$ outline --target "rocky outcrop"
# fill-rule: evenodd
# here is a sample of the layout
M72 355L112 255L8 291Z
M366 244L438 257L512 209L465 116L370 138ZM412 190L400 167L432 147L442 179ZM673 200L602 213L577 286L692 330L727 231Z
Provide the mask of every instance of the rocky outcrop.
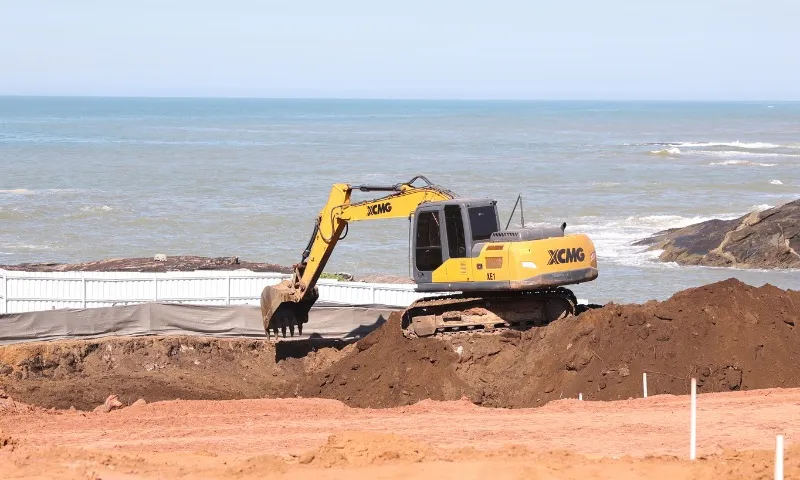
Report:
M800 199L762 212L753 212L735 220L712 220L677 229L672 229L660 232L634 244L640 246L650 246L649 250L663 250L658 259L665 262L675 262L682 265L693 265L763 269L790 268L800 268Z
M209 270L235 270L244 269L256 272L269 272L290 273L292 268L274 264L242 261L237 257L217 257L213 258L194 256L172 256L156 255L151 258L126 258L110 259L84 263L74 264L42 263L31 263L5 266L0 264L0 269L39 272L89 271L93 272L102 271L154 272Z

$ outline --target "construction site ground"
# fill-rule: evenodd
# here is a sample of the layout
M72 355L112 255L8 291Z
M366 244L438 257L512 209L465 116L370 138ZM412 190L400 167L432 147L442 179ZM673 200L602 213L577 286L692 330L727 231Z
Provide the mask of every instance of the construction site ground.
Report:
M792 440L800 434L800 389L776 389L700 395L698 419L698 460L688 461L689 397L665 395L642 399L608 402L560 400L538 408L513 410L479 407L467 401L424 401L411 406L388 409L354 409L332 399L271 399L220 401L169 401L125 408L108 413L32 410L17 406L18 413L0 415L0 476L4 478L123 479L146 478L316 478L368 479L433 478L506 478L667 479L772 478L774 438L779 431ZM800 449L790 447L786 453L786 478L800 477Z
M787 435L787 478L800 478L800 462L793 446L800 429L800 293L767 285L757 288L729 280L679 292L668 300L637 305L608 305L543 327L485 335L464 334L410 340L402 336L397 316L357 343L299 341L274 344L265 341L190 337L130 337L18 344L0 347L0 472L0 478L245 478L266 476L348 478L598 478L771 478L776 434ZM689 379L699 380L698 461L689 462ZM121 407L107 412L94 410L114 393ZM647 372L650 398L642 399L642 372Z

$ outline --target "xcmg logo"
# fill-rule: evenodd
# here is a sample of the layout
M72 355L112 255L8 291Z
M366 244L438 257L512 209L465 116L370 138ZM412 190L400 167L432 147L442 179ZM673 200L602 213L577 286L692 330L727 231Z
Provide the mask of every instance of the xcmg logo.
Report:
M569 263L577 262L581 262L585 260L585 254L582 248L566 248L568 249L548 250L550 258L548 265Z
M384 202L386 203L376 204L371 206L367 206L367 216L370 216L387 213L391 212L392 206L390 202Z

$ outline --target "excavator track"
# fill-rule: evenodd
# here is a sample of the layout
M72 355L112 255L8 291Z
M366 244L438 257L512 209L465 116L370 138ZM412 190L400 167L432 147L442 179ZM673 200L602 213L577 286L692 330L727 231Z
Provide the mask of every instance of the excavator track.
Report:
M403 334L408 338L453 334L465 332L486 333L496 333L503 330L516 329L525 329L535 326L545 325L555 320L575 315L577 311L577 299L572 291L562 287L549 289L518 292L493 292L461 294L423 298L415 302L403 312Z

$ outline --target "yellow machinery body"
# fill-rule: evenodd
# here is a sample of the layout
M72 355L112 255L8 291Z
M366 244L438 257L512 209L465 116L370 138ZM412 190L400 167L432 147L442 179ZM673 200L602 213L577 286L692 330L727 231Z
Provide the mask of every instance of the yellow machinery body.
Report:
M331 190L329 200L317 218L313 234L291 279L263 290L261 303L266 334L298 330L301 334L311 307L318 298L316 283L337 242L345 235L349 222L395 218L410 218L412 226L412 269L417 291L437 294L418 300L403 312L404 330L407 336L425 336L447 331L481 330L541 324L574 314L577 302L573 294L562 286L594 280L598 275L596 253L592 241L584 234L565 234L566 226L501 229L495 201L487 198L463 199L419 176L410 181L392 186L352 186L348 184L335 184ZM351 204L350 197L354 190L391 192L387 197ZM423 185L413 185L421 179Z

